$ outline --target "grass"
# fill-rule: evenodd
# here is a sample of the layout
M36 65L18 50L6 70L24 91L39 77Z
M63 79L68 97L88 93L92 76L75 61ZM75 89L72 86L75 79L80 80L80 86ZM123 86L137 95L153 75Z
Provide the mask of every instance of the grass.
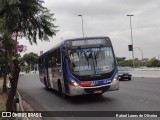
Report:
M6 107L5 104L6 106L7 95L5 94L2 95L1 93L2 93L3 84L3 80L4 79L0 78L0 111L6 111Z

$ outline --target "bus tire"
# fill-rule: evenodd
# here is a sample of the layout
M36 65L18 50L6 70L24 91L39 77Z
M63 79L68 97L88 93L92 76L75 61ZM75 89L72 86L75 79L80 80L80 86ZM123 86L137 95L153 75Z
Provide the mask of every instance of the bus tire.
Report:
M44 83L47 90L49 90L49 88L47 84L46 78L44 78Z
M64 92L63 94L62 86L60 81L58 81L58 88L61 96L66 99L67 97L67 96Z

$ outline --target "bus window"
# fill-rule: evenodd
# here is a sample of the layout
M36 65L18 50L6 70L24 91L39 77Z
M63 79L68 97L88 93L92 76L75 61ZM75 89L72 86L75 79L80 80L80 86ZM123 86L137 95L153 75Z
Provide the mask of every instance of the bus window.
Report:
M41 59L40 57L38 60L38 67L41 68L42 68L42 64Z
M51 65L51 57L50 56L52 55L48 54L48 66L50 69Z
M56 67L56 56L55 52L56 51L52 52L51 57L51 59L52 67Z
M56 67L61 66L61 61L60 48L56 50Z
M42 58L42 67L43 67L47 66L45 64L45 58Z

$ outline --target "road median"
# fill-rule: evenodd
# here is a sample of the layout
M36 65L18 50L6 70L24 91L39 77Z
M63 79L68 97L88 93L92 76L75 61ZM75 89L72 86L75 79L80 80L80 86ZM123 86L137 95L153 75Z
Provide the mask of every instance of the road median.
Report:
M153 78L160 78L160 71L154 71L150 70L146 71L136 70L136 69L132 71L133 78L134 77L140 77Z

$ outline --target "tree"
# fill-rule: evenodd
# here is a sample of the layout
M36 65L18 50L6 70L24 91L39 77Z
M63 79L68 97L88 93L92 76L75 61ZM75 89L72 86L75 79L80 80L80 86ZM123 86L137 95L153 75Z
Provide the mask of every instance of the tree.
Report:
M7 75L8 71L8 53L12 51L11 50L13 46L13 41L12 43L11 38L5 28L5 24L6 22L3 17L2 19L1 17L0 22L0 35L1 33L0 40L0 52L3 58L4 60L5 58L4 65L5 67L3 69L3 79L4 77L3 84L3 89L2 93L5 93L7 89L6 84Z
M24 37L28 38L28 39L32 45L32 43L37 43L37 37L41 40L49 40L49 36L57 35L56 34L57 30L56 30L56 26L52 23L56 20L52 18L53 14L50 13L48 9L42 6L43 0L0 0L0 18L3 18L5 22L5 26L6 36L3 35L3 39L5 37L7 38L3 40L7 43L6 44L9 42L13 43L11 48L9 60L10 60L10 70L11 74L10 78L11 84L11 91L8 97L6 105L6 111L13 111L13 107L12 109L14 97L16 93L17 86L19 75L20 69L19 62L17 58L17 49L16 51L17 38L18 32L22 32L24 35ZM14 40L9 38L11 38L12 33L16 33L16 39Z
M37 64L38 60L38 54L31 52L29 53L23 54L25 55L21 58L21 62L25 62L30 66L30 70L31 70L31 66L35 66L33 65Z
M2 54L0 52L0 76L1 78L4 72L4 62L5 60Z
M135 67L139 67L142 66L141 62L142 61L137 58L135 58L134 61Z
M126 58L127 57L117 57L117 61L124 61Z
M160 67L160 60L157 60L156 58L152 58L146 62L146 66L149 67Z
M3 60L4 59L5 59L4 62L3 61L5 67L3 69L3 79L4 77L3 84L3 89L2 93L5 93L7 91L6 82L8 71L9 66L8 68L9 59L8 56L9 58L9 54L12 54L13 44L14 46L14 41L12 39L10 33L9 35L5 28L5 21L3 17L1 20L0 18L0 34L1 32L0 41L0 52ZM16 45L16 50L19 52L24 52L26 50L26 46L22 45L19 45L18 41Z

